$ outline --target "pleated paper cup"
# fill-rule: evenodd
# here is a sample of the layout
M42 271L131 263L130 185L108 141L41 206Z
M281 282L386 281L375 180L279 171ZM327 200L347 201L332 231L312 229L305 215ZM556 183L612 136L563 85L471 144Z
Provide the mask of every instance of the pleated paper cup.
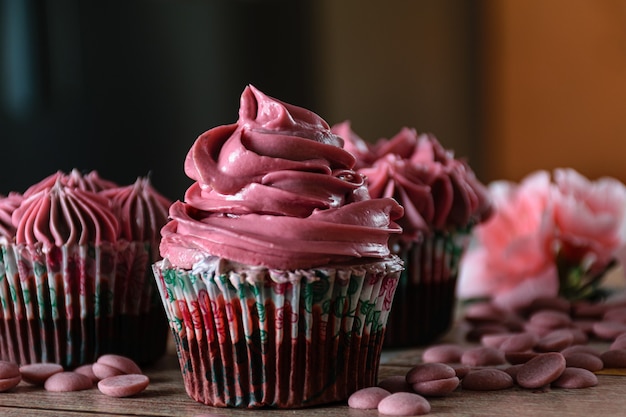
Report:
M133 281L124 283L124 276L118 277L120 252L117 244L104 244L99 246L89 245L68 245L44 251L41 246L9 245L2 246L5 269L5 278L0 284L0 294L3 298L0 352L2 359L15 361L21 364L41 362L59 363L68 369L84 364L94 362L101 354L114 353L127 355L138 361L143 358L131 355L136 351L158 343L153 336L141 341L142 333L136 333L146 316L152 317L162 311L162 307L155 302L149 312L142 315L121 308L133 302L141 305L147 291L152 291L153 298L158 295L154 285L152 290L148 289L153 281L149 267L150 280L146 280L146 271L140 279L141 285ZM167 321L162 317L160 323L163 328L163 351L167 334ZM127 346L133 343L140 343L131 352ZM125 294L118 294L122 287L130 288ZM136 321L140 324L128 325Z
M152 265L159 259L158 250L158 245L147 242L135 241L129 242L119 241L115 283L113 294L114 328L118 337L113 348L114 352L132 358L140 364L149 364L154 362L165 353L169 331L165 314L152 272Z
M448 233L437 232L419 242L414 243L401 249L398 254L405 264L397 289L392 311L390 312L384 344L385 348L421 346L434 342L449 330L453 322L456 300L456 288L460 259L469 244L469 233L464 231Z
M21 293L21 286L14 252L12 246L3 243L0 247L0 293L1 313L0 320L2 321L0 325L0 359L18 363L26 363L30 357L35 355L34 346L32 342L32 337L29 337L24 304L20 302L22 298Z
M165 260L154 265L154 273L176 345L186 391L192 399L211 406L254 408L258 407L299 408L346 400L353 391L376 384L378 368L387 319L401 270L401 261L393 257L381 262L354 266L322 268L292 272L270 271L261 279L248 279L246 271L221 270L217 267L198 274L173 268Z

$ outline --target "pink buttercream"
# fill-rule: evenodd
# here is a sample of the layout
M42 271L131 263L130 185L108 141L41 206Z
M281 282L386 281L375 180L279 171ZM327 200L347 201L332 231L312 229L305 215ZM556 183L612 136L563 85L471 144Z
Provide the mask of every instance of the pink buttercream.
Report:
M156 191L152 185L148 177L139 177L132 185L105 190L100 193L109 200L120 224L120 238L129 241L145 241L154 242L160 240L159 230L165 225L168 219L168 211L171 201Z
M93 192L99 192L108 189L117 187L118 185L111 181L101 178L96 171L91 171L83 175L78 169L73 169L68 175L60 170L28 188L24 193L24 197L26 198L42 190L42 189L51 188L59 181L65 186L73 188L78 188L82 190Z
M355 169L357 170L369 166L376 161L377 157L375 153L370 148L369 144L366 142L357 134L352 130L350 121L346 120L346 121L336 124L331 127L331 131L340 137L344 140L344 149L356 157Z
M12 223L11 217L13 212L19 205L23 199L22 195L16 192L10 192L7 197L0 195L0 238L5 238L11 241L14 236L16 229Z
M399 223L403 229L403 237L410 239L417 239L421 230L440 231L462 228L481 222L491 214L492 208L486 187L478 181L474 173L465 161L455 158L452 152L443 148L432 134L417 134L416 130L406 127L390 139L381 139L374 144L368 145L368 151L359 153L367 165L358 171L367 178L368 188L372 198L383 197L394 197L405 208L405 216ZM345 139L352 142L357 135L348 131L349 126L344 123L333 126L334 131L344 131ZM362 143L357 143L357 147L362 148Z
M281 102L265 95L252 86L247 86L242 95L238 123L216 127L200 135L188 153L185 163L185 173L195 181L185 194L185 202L175 202L170 209L171 220L162 230L161 255L177 267L188 269L209 256L217 256L237 262L277 269L304 269L366 257L383 258L389 256L388 241L390 233L400 233L401 229L393 222L402 215L402 208L392 199L370 199L362 176L352 171L356 159L342 147L343 140L332 133L324 120L308 110Z
M12 221L17 230L15 239L17 244L32 246L39 244L43 245L44 251L52 247L75 244L81 245L92 244L99 245L103 242L116 242L118 230L118 223L105 198L95 193L67 185L59 178L52 186L44 187L26 197L17 209L12 213Z

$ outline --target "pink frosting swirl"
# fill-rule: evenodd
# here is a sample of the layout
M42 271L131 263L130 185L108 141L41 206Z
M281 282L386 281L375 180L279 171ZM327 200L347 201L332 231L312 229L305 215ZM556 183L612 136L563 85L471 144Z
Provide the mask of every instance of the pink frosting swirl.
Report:
M196 182L185 193L185 202L175 202L170 209L171 220L162 230L161 255L177 267L188 269L208 256L216 256L240 263L278 269L303 269L367 257L382 258L389 256L388 241L390 233L400 233L400 228L393 222L402 215L402 208L392 199L370 199L362 176L353 171L355 158L342 148L343 141L331 132L326 122L317 115L305 109L281 102L265 95L250 85L242 93L238 123L216 127L199 136L185 159L185 173Z
M101 178L96 171L91 171L83 175L79 170L73 169L69 174L59 171L45 178L44 179L28 188L24 193L25 198L42 190L47 188L51 188L59 181L65 186L73 188L78 188L82 190L93 192L99 192L108 189L117 187L118 185L111 181Z
M351 122L347 120L346 121L336 124L331 127L331 131L340 137L344 140L344 149L356 157L356 162L354 168L357 170L370 166L376 161L377 157L368 143L364 141L361 137L352 130Z
M480 183L469 166L464 160L456 159L451 151L444 149L433 134L417 134L416 130L406 127L390 139L381 139L374 144L367 146L369 151L361 154L366 166L358 171L367 178L368 188L372 198L383 197L394 197L405 208L405 216L399 222L403 229L403 237L410 240L419 238L420 230L443 231L467 227L485 220L492 213L492 206L486 187ZM347 141L351 141L358 136L346 132ZM335 125L332 130L341 129L346 130L345 121L344 125Z
M100 193L108 199L120 224L120 238L129 241L144 241L154 242L160 240L159 230L168 222L168 211L171 201L156 191L152 185L148 177L139 177L132 185L105 190Z
M12 222L12 214L19 205L23 199L22 195L16 192L11 192L6 196L0 195L0 238L4 238L10 241L14 237L16 229Z
M12 221L16 229L15 240L17 244L24 244L30 246L43 245L44 251L54 246L59 246L75 244L81 245L90 244L99 245L103 242L116 242L118 230L118 223L105 198L95 193L67 185L59 177L52 186L44 187L26 197L12 215Z

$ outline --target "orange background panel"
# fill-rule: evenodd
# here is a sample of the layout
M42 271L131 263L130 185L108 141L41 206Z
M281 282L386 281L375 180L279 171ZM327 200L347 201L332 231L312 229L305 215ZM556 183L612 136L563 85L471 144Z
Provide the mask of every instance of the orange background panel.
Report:
M487 0L484 7L483 48L483 95L484 105L481 118L484 131L484 172L487 180L502 178L517 180L533 170L569 166L591 178L609 175L626 181L626 24L626 0L591 1L587 0L505 0Z

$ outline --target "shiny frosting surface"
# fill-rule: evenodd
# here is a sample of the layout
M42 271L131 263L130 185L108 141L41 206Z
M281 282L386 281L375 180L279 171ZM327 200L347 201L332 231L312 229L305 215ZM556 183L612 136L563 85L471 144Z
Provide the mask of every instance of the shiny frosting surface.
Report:
M311 111L268 97L251 85L242 92L238 123L216 127L200 135L189 151L185 161L185 172L194 182L185 193L184 202L176 201L170 208L170 221L162 230L161 253L173 266L187 269L209 257L218 257L244 264L279 269L303 269L335 263L351 262L359 258L384 258L389 255L388 242L390 234L402 231L394 221L402 215L403 210L393 198L370 199L362 176L353 170L355 158L342 148L343 140L331 132L327 123Z
M466 161L455 158L453 152L443 148L433 134L418 134L415 129L404 127L391 139L381 139L373 144L365 144L355 133L349 134L350 126L345 122L332 127L334 132L343 131L346 138L354 143L349 146L360 149L359 157L365 164L359 171L366 177L369 191L372 197L393 197L405 208L405 215L399 222L403 229L405 239L418 239L421 231L442 231L463 228L482 221L491 214L492 208L486 187L478 180Z

